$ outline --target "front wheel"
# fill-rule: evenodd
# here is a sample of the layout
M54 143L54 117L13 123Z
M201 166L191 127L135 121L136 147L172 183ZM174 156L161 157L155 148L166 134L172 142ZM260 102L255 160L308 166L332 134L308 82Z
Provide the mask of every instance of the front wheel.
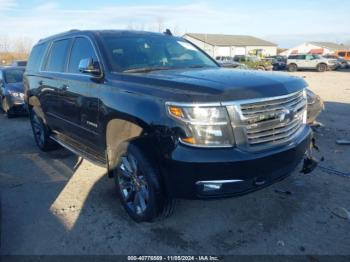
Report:
M10 109L9 104L6 98L7 97L3 97L1 103L2 101L1 106L2 104L2 109L7 116L7 118L13 118L14 116L14 115L11 111L11 107Z
M317 67L317 71L320 72L324 72L328 70L326 69L328 69L326 64L319 64Z
M51 139L50 138L50 132L48 128L43 121L35 112L32 108L29 111L30 120L34 137L36 143L40 150L45 151L49 151L55 149L58 145Z
M123 150L118 166L114 172L117 191L122 204L131 218L137 222L151 222L157 219L167 217L172 213L174 206L174 200L167 198L161 191L160 182L156 173L156 169L137 146L128 143Z
M288 71L291 72L296 72L298 68L296 64L289 64L288 67Z

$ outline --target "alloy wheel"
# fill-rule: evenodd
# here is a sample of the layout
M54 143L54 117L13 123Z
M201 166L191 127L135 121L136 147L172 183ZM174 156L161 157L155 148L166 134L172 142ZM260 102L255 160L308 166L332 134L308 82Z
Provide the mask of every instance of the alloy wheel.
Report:
M6 99L7 98L3 98L2 101L2 108L5 113L8 111L8 107Z
M119 166L119 176L118 183L120 188L121 194L129 209L137 215L142 216L146 210L149 202L149 186L144 175L138 167L138 164L135 158L130 154L121 158L121 162Z

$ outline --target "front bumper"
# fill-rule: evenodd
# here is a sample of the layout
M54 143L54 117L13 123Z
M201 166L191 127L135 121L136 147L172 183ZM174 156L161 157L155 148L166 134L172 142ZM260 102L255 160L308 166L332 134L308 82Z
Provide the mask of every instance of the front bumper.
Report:
M339 68L339 64L332 64L328 65L329 70L335 70Z
M9 109L12 113L19 114L23 114L27 112L27 109L23 98L15 97L9 95L7 96L7 100L9 108Z
M303 158L306 151L309 147L311 139L311 131L309 127L305 127L301 134L291 143L286 146L257 153L245 152L236 148L210 149L194 148L179 144L171 154L165 159L163 159L163 174L165 177L165 184L170 197L191 199L225 197L239 195L262 188L289 175L296 167Z

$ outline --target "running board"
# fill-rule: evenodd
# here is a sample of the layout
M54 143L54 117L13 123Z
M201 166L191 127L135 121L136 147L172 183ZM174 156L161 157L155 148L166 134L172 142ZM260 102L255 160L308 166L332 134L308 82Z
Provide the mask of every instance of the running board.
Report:
M105 158L90 148L60 134L51 134L50 138L62 146L76 155L81 157L97 165L102 167L106 167L106 162Z

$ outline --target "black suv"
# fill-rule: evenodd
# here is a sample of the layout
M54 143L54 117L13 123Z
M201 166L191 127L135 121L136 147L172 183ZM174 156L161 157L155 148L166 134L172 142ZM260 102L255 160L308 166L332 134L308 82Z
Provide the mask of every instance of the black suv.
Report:
M30 118L36 143L44 151L55 148L56 142L77 154L107 168L109 176L115 178L117 190L122 203L129 214L135 221L150 221L160 216L170 214L175 198L212 198L238 195L264 187L287 176L299 164L310 145L311 130L306 124L306 82L302 79L281 74L223 69L205 53L186 40L169 34L129 31L79 31L75 30L44 39L35 45L29 59L24 79L26 91L25 97L30 111Z

